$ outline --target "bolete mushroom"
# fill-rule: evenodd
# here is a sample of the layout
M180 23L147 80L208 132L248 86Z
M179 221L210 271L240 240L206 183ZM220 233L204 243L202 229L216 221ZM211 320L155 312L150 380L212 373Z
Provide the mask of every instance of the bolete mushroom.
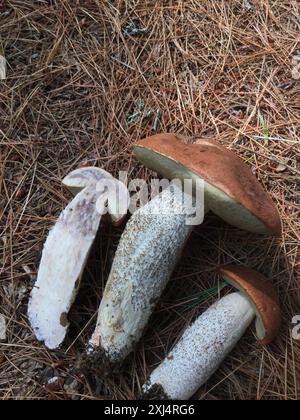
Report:
M114 225L120 224L124 216L124 211L119 211L120 197L127 201L127 188L107 172L98 168L91 167L78 169L72 172L63 180L63 184L76 196L61 214L53 229L50 231L44 246L36 283L31 293L28 308L28 315L31 325L38 340L43 341L49 349L57 349L64 340L69 324L67 316L79 288L82 274L88 258L89 252L97 233L102 215L106 214L106 208Z
M165 189L161 194L133 214L122 235L99 309L96 329L90 342L89 353L98 359L103 359L105 365L109 366L108 362L119 363L133 350L134 345L140 338L156 303L167 283L194 226L187 225L187 219L190 215L190 208L184 206L186 193L172 184L169 188ZM248 166L241 161L235 154L213 141L201 140L193 144L185 144L183 140L174 134L161 134L140 141L134 145L134 153L139 161L170 180L203 180L205 184L205 212L211 210L231 224L252 232L279 235L281 231L281 223L277 209Z
M173 399L189 399L211 376L215 372L226 357L232 350L255 318L256 322L256 333L261 345L267 345L277 336L281 323L281 314L277 294L270 281L262 275L251 269L240 266L229 265L219 269L221 276L231 285L239 291L226 296L213 305L190 326L185 331L182 337L162 363L152 372L148 381L143 387L144 398Z

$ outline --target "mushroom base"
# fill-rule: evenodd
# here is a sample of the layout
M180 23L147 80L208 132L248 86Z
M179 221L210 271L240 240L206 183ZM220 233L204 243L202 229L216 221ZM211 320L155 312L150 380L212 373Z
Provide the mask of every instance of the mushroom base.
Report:
M116 361L112 361L107 353L101 346L96 348L89 346L86 353L82 356L80 364L81 369L83 370L102 377L114 376L114 374L118 374L121 369L121 362Z
M165 392L162 386L158 384L154 384L147 392L142 394L142 400L170 400L170 398Z

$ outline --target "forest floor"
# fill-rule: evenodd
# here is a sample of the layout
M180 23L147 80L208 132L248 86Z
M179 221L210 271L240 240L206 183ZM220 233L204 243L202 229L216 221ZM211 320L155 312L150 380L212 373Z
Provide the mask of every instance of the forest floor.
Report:
M214 266L223 263L245 264L260 271L272 280L279 294L283 312L283 326L279 336L272 345L262 348L257 345L252 327L213 377L197 393L193 398L214 400L225 399L299 399L300 371L300 341L292 332L294 316L300 315L300 266L299 261L300 221L300 3L296 0L203 0L117 0L41 1L24 0L0 2L0 53L7 59L7 78L0 81L0 312L7 322L6 340L0 342L0 399L131 399L139 397L142 383L175 343L186 326L230 288L220 289ZM85 271L82 287L70 314L71 327L65 343L58 352L49 351L35 340L26 316L28 297L36 277L43 244L51 227L71 197L61 184L62 177L79 166L98 166L116 175L121 170L128 170L131 177L149 178L152 174L132 158L133 141L150 135L158 111L162 114L157 130L217 140L238 154L250 167L272 197L279 210L283 224L283 238L266 238L233 228L210 213L201 227L196 228L143 336L134 353L129 356L120 375L105 379L77 370L77 362L93 330L97 309L123 227L102 226Z

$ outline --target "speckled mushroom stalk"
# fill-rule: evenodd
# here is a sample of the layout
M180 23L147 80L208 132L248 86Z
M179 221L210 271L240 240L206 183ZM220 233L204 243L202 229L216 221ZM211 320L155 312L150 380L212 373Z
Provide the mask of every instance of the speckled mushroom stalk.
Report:
M174 349L167 357L152 373L149 380L143 388L145 394L145 398L152 397L156 397L160 399L180 399L185 400L190 398L198 389L202 385L207 381L239 341L253 320L255 315L254 311L247 299L239 293L235 293L225 297L211 307L187 329Z
M239 292L228 295L213 305L190 326L186 330L180 340L171 352L159 366L153 371L143 389L145 398L184 400L189 399L212 375L236 345L252 322L256 317L256 329L257 335L262 344L268 344L277 336L281 321L280 310L277 296L270 282L261 275L252 270L243 267L233 266L222 267L220 271L225 280L238 289Z
M34 332L39 341L43 341L49 349L57 349L64 340L69 324L67 316L79 288L82 274L92 245L98 230L101 218L107 205L113 224L119 224L124 216L118 213L116 204L113 200L113 196L109 196L110 189L120 188L119 182L105 171L97 168L82 168L72 172L63 180L63 184L69 188L73 194L77 194L61 214L57 222L50 232L44 246L36 283L31 293L28 308L28 316Z
M119 363L133 350L135 343L139 340L158 299L165 287L179 258L183 248L193 228L186 225L185 209L180 209L184 192L177 193L176 205L182 214L173 216L174 199L167 189L158 197L153 200L133 215L126 227L119 244L114 261L99 309L97 325L87 352L95 358L97 367L101 362L109 370L110 364ZM200 140L195 144L187 144L175 134L161 134L140 141L134 145L134 155L145 165L170 180L178 179L184 182L188 180L205 182L204 202L205 214L209 209L231 224L252 232L267 234L280 234L281 224L277 210L268 195L253 175L251 171L235 154L213 141ZM157 215L148 215L151 208L156 210Z
M191 198L186 196L174 183L146 205L135 212L127 224L119 243L111 270L100 305L96 327L88 348L88 353L108 368L111 364L119 364L133 349L135 344L140 338L156 303L165 287L192 230L193 226L187 225L187 218L193 217Z

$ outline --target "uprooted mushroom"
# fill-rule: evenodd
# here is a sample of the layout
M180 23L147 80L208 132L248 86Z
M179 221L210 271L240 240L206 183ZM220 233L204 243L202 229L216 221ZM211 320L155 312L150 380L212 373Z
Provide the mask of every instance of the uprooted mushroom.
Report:
M98 367L102 360L104 366L120 363L133 350L135 343L139 340L158 299L165 287L194 226L186 223L191 214L189 206L185 207L185 192L179 189L174 183L146 205L133 214L125 229L120 241L100 306L96 328L90 342L88 353L97 360ZM279 235L281 231L281 223L277 209L266 192L252 173L250 168L246 165L233 153L214 141L200 140L193 144L187 144L175 134L161 134L138 142L134 147L134 153L139 161L168 179L191 180L203 180L205 185L204 200L205 212L211 210L232 225L255 233Z
M64 340L69 324L67 315L79 289L82 274L88 258L89 252L97 233L102 216L108 212L114 225L120 224L127 209L128 193L125 185L114 178L107 172L98 168L91 167L78 169L72 172L62 181L75 196L73 199L61 214L55 225L50 231L44 246L37 279L30 296L28 314L31 325L38 340L43 341L48 348L55 349L59 347Z
M224 280L234 287L238 292L227 295L212 306L191 325L186 330L179 341L165 359L152 373L148 381L143 387L145 398L158 399L178 399L184 400L188 399L210 378L241 338L254 319L256 320L256 334L261 345L266 345L272 342L279 332L281 321L281 313L276 291L271 283L262 275L251 269L240 266L228 265L230 266L221 267L219 271Z

